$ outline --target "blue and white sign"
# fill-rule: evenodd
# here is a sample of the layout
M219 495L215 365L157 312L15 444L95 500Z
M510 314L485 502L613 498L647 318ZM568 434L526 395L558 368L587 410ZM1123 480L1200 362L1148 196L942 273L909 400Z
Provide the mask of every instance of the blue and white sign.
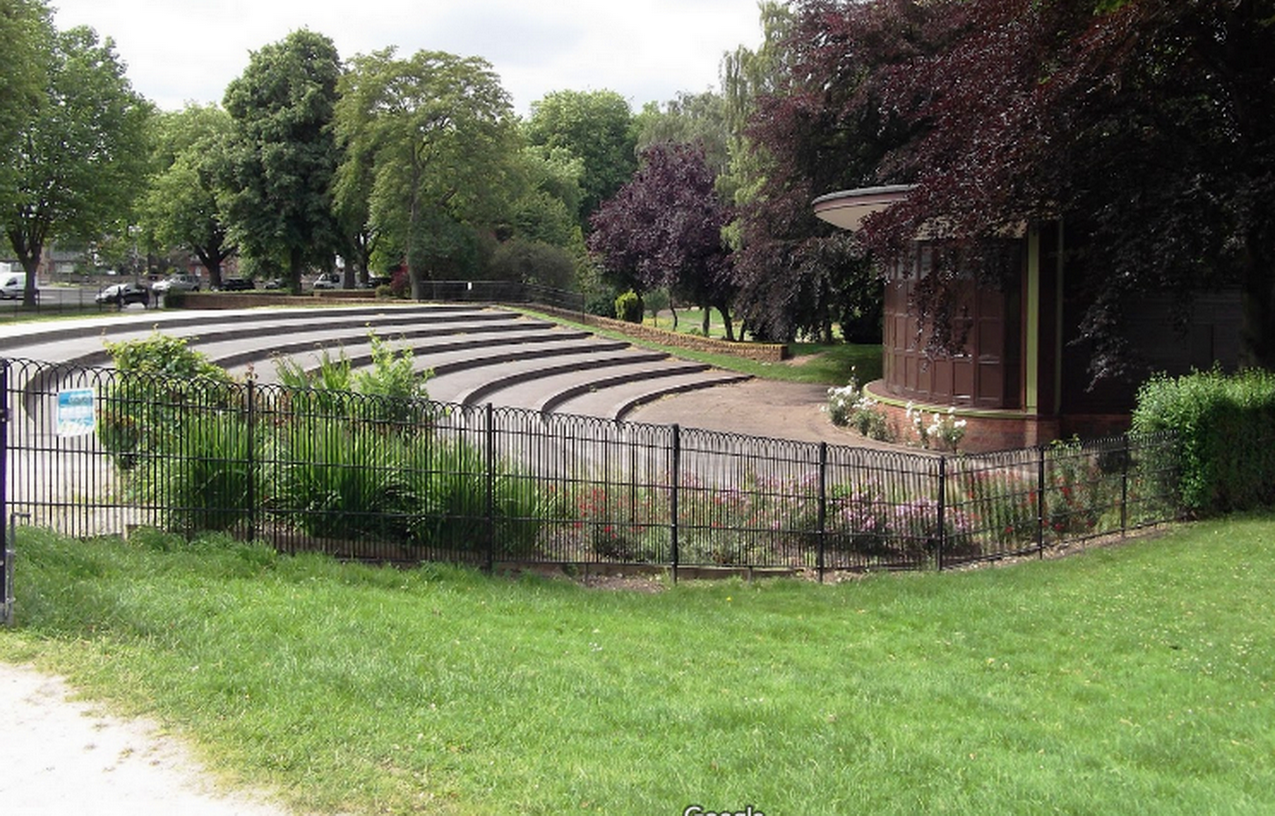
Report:
M95 415L94 411L95 395L93 389L73 389L58 392L57 417L57 433L59 437L72 437L92 434L95 429Z

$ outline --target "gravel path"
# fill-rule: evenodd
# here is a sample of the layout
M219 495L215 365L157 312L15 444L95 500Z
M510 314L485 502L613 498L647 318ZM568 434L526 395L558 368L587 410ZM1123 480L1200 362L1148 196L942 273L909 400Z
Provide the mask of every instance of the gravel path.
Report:
M63 814L93 814L97 816L285 816L289 811L269 805L262 797L216 792L212 778L201 769L180 741L163 733L156 724L143 719L126 720L103 714L93 705L70 699L71 689L61 680L30 668L0 663L0 702L5 720L0 735L0 811L21 816L59 816Z

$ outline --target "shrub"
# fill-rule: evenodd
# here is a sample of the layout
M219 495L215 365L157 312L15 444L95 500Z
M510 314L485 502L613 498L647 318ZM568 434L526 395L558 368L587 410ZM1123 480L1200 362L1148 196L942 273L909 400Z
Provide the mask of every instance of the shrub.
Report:
M228 407L238 403L239 395L231 377L199 352L187 347L187 339L170 337L155 332L148 338L104 344L116 367L116 374L102 395L97 432L100 441L121 469L131 469L142 458L159 449L167 435L178 434L202 410Z
M615 301L615 314L617 319L631 323L642 324L644 316L644 307L640 296L635 292L631 290L620 295Z
M248 432L245 415L236 411L203 411L182 426L175 455L158 456L149 466L138 470L132 488L143 502L162 509L165 528L189 534L198 531L223 531L232 529L250 517L252 496L261 494L254 463L261 463L261 444L253 444L254 436Z
M878 403L860 387L852 367L852 375L846 386L829 389L826 409L832 422L839 427L849 427L866 437L877 440L890 441L892 436L887 420Z
M1275 499L1275 448L1270 443L1271 428L1275 422L1275 373L1253 369L1229 375L1217 368L1173 378L1161 374L1150 379L1139 390L1132 426L1138 434L1172 430L1178 437L1179 488L1183 508L1198 514L1218 513L1267 506Z

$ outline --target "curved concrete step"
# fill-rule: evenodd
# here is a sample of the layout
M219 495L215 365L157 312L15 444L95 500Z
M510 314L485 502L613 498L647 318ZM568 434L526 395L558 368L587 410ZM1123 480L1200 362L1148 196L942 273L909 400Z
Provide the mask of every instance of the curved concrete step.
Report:
M450 401L466 405L494 402L504 405L518 404L526 406L532 404L527 399L508 393L528 383L537 383L557 377L579 382L595 379L599 370L620 368L625 370L667 361L669 357L659 352L636 351L629 347L617 350L597 352L590 350L556 357L552 362L533 358L501 363L493 366L468 368L433 379L434 389L445 388L451 395ZM502 391L500 400L493 397Z
M559 332L552 323L519 319L507 322L451 323L420 328L362 322L358 326L316 331L297 341L250 344L237 340L200 341L192 346L207 355L209 359L235 373L251 363L271 361L278 356L301 357L302 368L311 369L317 366L319 353L325 349L335 356L342 350L354 368L371 364L371 346L368 340L369 329L398 348L404 344L418 354L436 349L499 347L514 344L542 342L547 335ZM587 336L587 332L576 331L575 336ZM262 378L262 370L257 368L258 377Z
M567 389L543 401L536 406L539 411L597 417L619 420L638 407L666 396L715 386L751 380L751 375L715 369L683 374L671 374L657 378L623 379L616 381L600 380L592 386Z
M0 351L31 359L70 363L88 366L110 364L104 341L116 342L144 338L157 330L169 336L187 338L191 346L197 348L220 342L239 342L247 349L264 348L263 357L268 357L270 349L278 348L279 337L322 326L322 331L366 333L369 327L395 327L396 331L427 324L437 327L459 323L477 327L502 325L523 319L516 312L408 307L394 307L389 309L357 309L249 310L241 312L203 312L194 317L184 314L175 316L147 314L148 319L140 320L129 317L111 321L94 320L83 323L67 323L72 328L40 329L25 333L8 333L0 339Z

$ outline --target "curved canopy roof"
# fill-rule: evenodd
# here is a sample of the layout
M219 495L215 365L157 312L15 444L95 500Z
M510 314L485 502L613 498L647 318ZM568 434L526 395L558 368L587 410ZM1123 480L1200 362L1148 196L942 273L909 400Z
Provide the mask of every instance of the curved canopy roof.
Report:
M864 218L873 213L881 211L904 198L914 189L915 185L901 184L894 185L860 188L836 192L816 198L813 203L816 216L838 227L853 231L859 228Z

